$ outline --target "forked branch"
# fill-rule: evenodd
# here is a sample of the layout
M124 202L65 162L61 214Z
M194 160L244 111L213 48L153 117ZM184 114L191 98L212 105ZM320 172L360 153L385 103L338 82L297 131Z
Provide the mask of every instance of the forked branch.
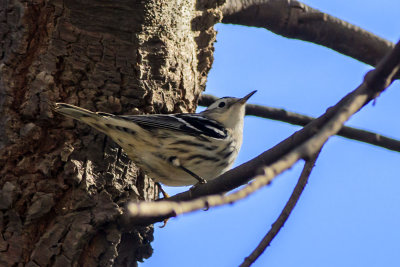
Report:
M245 267L249 266L257 260L258 258L265 250L267 248L283 226L287 220L298 201L308 181L309 177L317 159L319 152L307 160L303 168L302 172L296 185L288 201L279 216L273 224L271 228L262 240L254 250L249 256L245 258L244 262L239 267Z

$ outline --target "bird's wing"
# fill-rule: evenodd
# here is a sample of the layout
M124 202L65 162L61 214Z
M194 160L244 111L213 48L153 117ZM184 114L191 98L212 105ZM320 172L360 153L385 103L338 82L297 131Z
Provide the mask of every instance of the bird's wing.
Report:
M199 136L203 135L203 136L215 138L219 139L223 139L227 136L227 132L223 125L215 121L201 116L197 114L175 114L171 115L131 115L117 116L125 120L128 120L136 123L143 128L150 130L155 129L166 129L179 132L184 132L191 135Z

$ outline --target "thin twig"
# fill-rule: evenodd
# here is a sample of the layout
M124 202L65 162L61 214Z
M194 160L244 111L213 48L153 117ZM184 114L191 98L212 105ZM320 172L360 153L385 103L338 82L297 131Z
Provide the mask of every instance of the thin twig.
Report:
M246 104L246 115L250 115L284 122L296 125L305 126L316 118L292 112L282 109L252 104ZM365 130L344 126L337 134L337 135L350 139L370 144L384 148L390 150L400 152L400 141L380 134ZM199 101L199 105L204 106L208 106L219 98L207 94L203 94Z
M275 237L283 226L287 220L298 201L307 183L312 170L319 154L319 151L318 153L306 161L301 174L297 183L288 201L279 216L273 224L271 228L262 240L255 249L249 256L245 258L244 262L239 267L245 267L249 266L254 263L270 244Z

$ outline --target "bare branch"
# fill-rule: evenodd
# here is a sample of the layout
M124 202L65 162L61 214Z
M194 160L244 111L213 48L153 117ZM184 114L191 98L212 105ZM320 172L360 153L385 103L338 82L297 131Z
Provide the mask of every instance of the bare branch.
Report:
M249 26L261 27L285 37L303 40L327 47L365 63L374 66L394 47L394 44L367 31L361 28L310 7L298 1L288 0L227 0L226 4L221 8L224 16L222 22L227 23Z
M182 201L178 202L170 201L167 199L157 202L147 202L131 203L127 206L131 216L142 218L150 218L167 216L172 217L178 216L178 215L206 208L214 207L236 202L237 201L245 198L261 188L271 183L272 180L279 174L291 167L300 157L292 157L290 161L283 162L278 162L269 167L264 168L262 175L255 176L252 182L241 189L227 195L218 194L206 196L189 201ZM280 167L276 167L275 165L280 165Z
M258 258L265 250L267 248L283 226L287 220L298 201L308 181L308 179L314 166L318 156L319 152L311 158L305 163L302 172L296 185L289 199L284 208L275 222L273 223L271 228L256 248L244 261L240 266L243 267L249 266L257 260Z
M280 121L281 121L295 125L305 126L316 118L276 108L258 105L250 104L246 104L246 115L253 115L259 117ZM400 141L395 139L372 132L364 130L351 127L344 126L337 134L337 135L354 140L370 144L388 149L394 151L400 152ZM205 106L209 105L219 98L205 94L201 96L199 101L199 105Z
M131 203L127 206L131 216L145 218L151 218L165 216L174 216L202 209L219 206L234 202L238 200L243 199L264 186L269 184L276 175L270 168L265 168L264 174L256 176L251 183L240 190L226 195L217 194L208 196L206 196L189 201L174 202L167 199L157 202L147 202Z
M189 191L178 194L170 198L164 202L169 202L173 201L177 202L204 196L209 196L215 194L221 194L246 183L256 175L257 170L264 166L268 166L265 170L265 175L271 178L289 168L301 158L307 159L319 151L328 138L338 132L346 121L355 113L370 101L377 96L388 86L393 82L395 75L399 74L400 64L400 41L391 52L380 62L375 70L371 71L365 76L364 81L358 88L346 96L324 114L290 137L266 152L232 170L225 173L216 179L211 181L206 184L200 185ZM135 209L136 216L135 223L140 224L144 224L162 220L173 215L177 208L165 208L169 204L160 202L162 209L158 214L164 213L164 216L155 216L151 218L147 216L140 216L140 212L147 212L140 208ZM230 203L231 199L218 196L226 203ZM204 205L203 208L208 206L208 201L203 201ZM196 200L191 200L192 204L197 205ZM182 203L185 205L191 203Z

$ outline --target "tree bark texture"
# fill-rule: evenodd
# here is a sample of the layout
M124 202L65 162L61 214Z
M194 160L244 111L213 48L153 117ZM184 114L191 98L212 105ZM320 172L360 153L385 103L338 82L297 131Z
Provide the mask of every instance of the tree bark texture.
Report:
M122 228L118 221L127 200L154 200L158 194L153 182L140 171L111 140L87 126L54 114L51 110L52 102L66 102L92 110L123 114L193 112L200 94L204 89L207 75L213 59L213 44L216 34L212 26L222 18L217 8L223 1L154 1L42 0L32 1L0 0L0 34L1 38L0 75L0 266L134 266L140 261L151 256L152 226Z

